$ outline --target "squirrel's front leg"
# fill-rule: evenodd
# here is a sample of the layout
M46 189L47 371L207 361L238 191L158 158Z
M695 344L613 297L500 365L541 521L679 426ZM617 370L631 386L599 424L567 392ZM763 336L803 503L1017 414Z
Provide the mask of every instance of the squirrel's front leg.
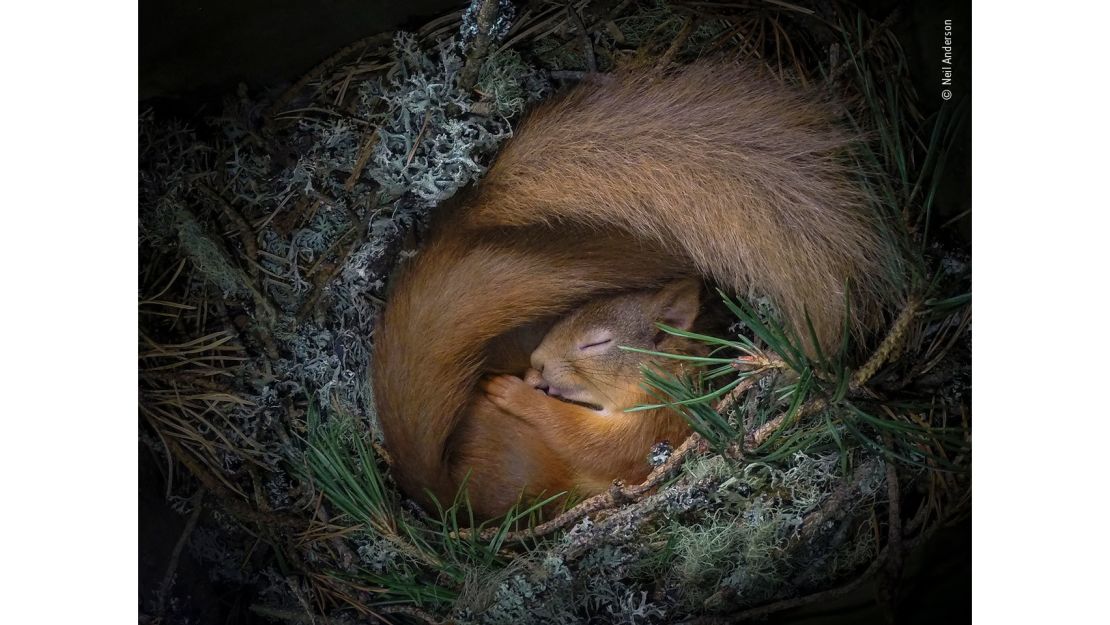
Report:
M541 391L532 387L520 378L509 375L495 375L484 378L479 386L492 403L502 410L538 426L543 426L545 421L551 417L551 406L547 403L553 400Z
M533 426L548 445L559 454L570 459L575 457L582 440L604 439L608 434L599 428L600 424L592 411L554 399L517 377L508 375L497 375L483 378L481 388L492 403L502 410L523 420Z
M527 411L529 404L534 402L543 392L531 387L518 377L510 375L493 375L484 377L480 383L480 387L490 401L503 410L519 416L526 416L522 412Z
M638 449L636 437L628 438L642 421L635 419L608 417L584 407L567 403L549 396L517 377L505 375L497 375L482 379L481 387L488 399L501 410L518 418L533 426L544 442L583 478L589 480L600 489L612 479L628 474L627 470L629 451L633 452L631 463L642 462L644 454Z

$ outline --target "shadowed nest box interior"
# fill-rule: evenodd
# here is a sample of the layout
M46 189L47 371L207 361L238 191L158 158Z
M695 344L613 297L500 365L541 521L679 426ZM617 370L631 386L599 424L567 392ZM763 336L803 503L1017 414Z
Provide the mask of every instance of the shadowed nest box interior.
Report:
M961 606L968 601L970 551L959 527L970 515L970 247L965 234L969 198L952 166L966 157L970 99L965 93L942 103L918 91L910 11L873 13L846 2L520 2L477 0L430 18L381 17L395 28L347 44L280 89L243 83L191 116L160 100L140 112L140 282L141 618L147 622L430 623L713 623L820 618L833 622L926 622L926 614L963 615L962 608L923 608L923 596ZM705 57L743 62L834 104L843 127L863 138L850 157L896 261L888 268L897 305L876 337L847 337L838 353L815 352L810 336L785 329L778 312L761 293L721 293L718 305L727 320L718 334L695 336L711 348L698 373L683 379L647 374L642 383L691 424L692 437L654 450L651 474L644 484L619 484L552 517L523 505L502 518L472 528L464 498L424 512L396 488L374 408L374 330L398 262L419 253L431 210L481 178L527 108L593 74L646 66L663 73ZM156 96L171 90L152 66L146 84ZM955 559L938 563L926 544L947 544Z

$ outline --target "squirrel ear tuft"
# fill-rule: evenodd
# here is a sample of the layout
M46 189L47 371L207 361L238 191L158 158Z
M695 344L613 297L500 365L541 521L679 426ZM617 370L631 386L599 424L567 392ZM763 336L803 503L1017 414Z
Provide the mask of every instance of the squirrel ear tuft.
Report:
M693 278L684 278L671 283L665 286L655 295L654 300L656 307L656 321L683 330L690 330L699 312L700 307L701 281Z

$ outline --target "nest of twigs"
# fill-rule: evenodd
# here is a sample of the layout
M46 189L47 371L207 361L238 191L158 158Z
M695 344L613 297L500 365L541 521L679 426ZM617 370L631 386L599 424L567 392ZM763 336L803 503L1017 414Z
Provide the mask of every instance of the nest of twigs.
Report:
M209 564L213 576L254 588L256 614L290 622L652 622L745 620L837 595L879 574L892 598L904 554L941 526L969 513L968 266L958 252L929 244L931 202L960 111L949 109L927 119L918 114L897 40L884 24L835 2L812 9L785 2L550 2L478 2L429 22L418 32L377 34L337 52L281 95L259 102L240 92L201 130L145 113L141 118L140 437L164 463L168 497L190 519L174 553L187 548ZM821 87L843 105L845 120L873 138L860 157L893 239L904 251L904 309L861 367L805 359L758 302L734 302L738 335L725 338L747 356L714 375L732 377L725 390L701 396L681 386L659 389L677 401L697 433L675 450L660 449L656 469L643 485L620 485L552 519L527 521L520 512L501 523L465 531L463 501L430 517L405 502L391 483L369 386L374 324L393 266L418 241L428 210L480 176L525 107L590 72L646 62L662 68L712 54L755 59L786 81ZM181 619L172 597L174 557L158 598L142 611L170 622Z

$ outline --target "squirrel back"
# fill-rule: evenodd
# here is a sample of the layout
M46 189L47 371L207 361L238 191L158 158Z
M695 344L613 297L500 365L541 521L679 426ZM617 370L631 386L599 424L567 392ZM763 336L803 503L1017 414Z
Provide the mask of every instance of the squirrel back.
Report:
M751 290L768 295L794 329L804 329L807 313L820 340L831 345L845 324L845 287L851 287L852 324L859 329L873 326L883 308L885 247L865 209L865 198L844 158L853 138L837 130L828 112L794 92L730 65L698 64L662 77L638 71L585 82L532 112L503 149L483 180L450 213L438 215L429 242L394 279L375 338L374 388L379 419L394 460L393 473L402 489L421 502L451 502L469 466L484 466L490 481L505 458L459 451L477 449L467 438L484 429L466 426L468 421L497 419L477 388L490 342L513 329L560 314L597 295L624 289L655 288L677 277L698 273L745 295ZM483 499L482 491L527 486L524 473L495 483L467 482L472 501Z

